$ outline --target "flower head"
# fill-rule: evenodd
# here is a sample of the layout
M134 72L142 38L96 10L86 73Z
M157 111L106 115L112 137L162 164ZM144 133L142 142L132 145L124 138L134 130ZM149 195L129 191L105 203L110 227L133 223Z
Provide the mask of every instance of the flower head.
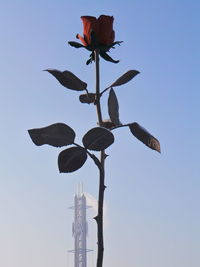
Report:
M114 37L115 35L113 29L113 24L114 18L111 16L102 15L97 19L96 17L90 16L83 16L81 17L83 24L83 38L82 36L78 34L76 38L80 39L84 46L89 46L93 45L92 34L93 34L95 38L95 42L99 45L111 45L114 41Z
M102 15L97 18L93 16L81 16L81 19L83 23L83 35L82 37L79 33L75 36L82 42L82 44L72 41L68 42L72 47L79 48L83 47L84 48L92 52L90 56L89 60L87 60L86 64L93 63L91 62L95 60L94 57L94 51L97 50L99 51L99 55L106 60L114 63L118 63L120 61L118 60L114 60L106 53L117 44L120 45L121 41L116 41L114 42L115 37L115 33L113 29L113 23L114 19L113 16Z

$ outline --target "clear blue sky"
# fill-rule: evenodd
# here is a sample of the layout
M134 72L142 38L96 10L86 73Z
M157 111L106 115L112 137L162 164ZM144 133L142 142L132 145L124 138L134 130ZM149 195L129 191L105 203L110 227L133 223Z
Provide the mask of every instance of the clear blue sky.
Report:
M200 21L200 4L199 0L189 1L182 0L98 1L68 0L50 1L0 0L0 65L1 81L0 99L1 147L0 158L1 162L0 183L0 265L6 267L73 267L73 258L66 251L73 248L73 240L71 234L72 212L67 208L73 204L73 196L78 182L83 180L85 191L96 197L98 184L97 171L90 159L77 173L67 174L59 174L57 167L57 156L60 150L46 146L40 147L34 146L27 133L27 129L46 126L56 122L63 122L75 128L79 142L85 132L96 125L96 113L93 105L80 105L77 92L69 91L63 87L51 76L42 70L49 68L72 71L89 85L91 92L94 87L94 65L85 66L88 55L87 51L73 49L67 45L67 41L74 40L77 33L82 33L81 15L89 15L98 16L102 14L113 15L116 40L124 40L123 45L112 51L113 58L121 60L119 65L101 61L102 90L129 69L137 69L142 73L125 86L116 88L116 93L120 103L120 115L122 123L137 121L161 141L162 155L150 150L131 135L127 129L118 130L115 135L116 143L106 151L110 155L106 164L106 193L105 266L125 267L199 267L200 235L200 176L199 151L200 147L199 104L200 94L199 85L200 39L199 35ZM90 232L88 248L96 249L96 226L92 219L92 210L88 216ZM95 262L95 253L90 253L88 267L93 267ZM104 96L104 117L108 118L106 103Z

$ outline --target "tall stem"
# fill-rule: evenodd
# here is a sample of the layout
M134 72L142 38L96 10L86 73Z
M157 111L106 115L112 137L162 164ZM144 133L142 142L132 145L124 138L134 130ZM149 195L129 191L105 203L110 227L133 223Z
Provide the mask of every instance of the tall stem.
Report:
M99 169L99 186L98 207L98 214L96 218L97 226L98 249L97 258L97 267L102 267L103 265L104 242L103 235L103 210L104 194L105 188L106 188L104 183L105 179L105 152L104 150L100 152L100 160L101 166ZM96 79L96 106L97 112L98 122L101 127L102 124L102 117L100 99L100 80L99 59L99 51L97 48L95 51L95 59Z
M102 122L102 117L100 101L100 75L99 58L99 51L98 49L94 51L95 55L95 62L96 78L96 104L98 120L99 125L101 126Z

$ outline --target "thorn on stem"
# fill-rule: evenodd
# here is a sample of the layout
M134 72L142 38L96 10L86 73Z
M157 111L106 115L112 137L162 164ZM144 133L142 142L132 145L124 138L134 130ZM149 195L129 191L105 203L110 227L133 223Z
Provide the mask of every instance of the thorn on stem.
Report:
M98 215L93 218L96 222L98 222Z
M105 153L104 154L104 159L106 159L109 155Z

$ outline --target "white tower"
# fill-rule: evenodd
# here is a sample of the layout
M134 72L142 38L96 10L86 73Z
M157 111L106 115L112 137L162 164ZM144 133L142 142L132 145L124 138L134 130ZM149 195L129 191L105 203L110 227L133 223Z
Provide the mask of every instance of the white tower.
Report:
M69 208L74 209L74 222L72 225L72 233L74 237L74 250L69 251L74 253L74 267L87 267L87 258L86 253L91 250L87 250L87 244L86 240L88 229L88 227L86 219L86 209L89 208L86 204L86 198L84 194L82 192L82 188L80 191L80 186L78 192L75 196L74 199L74 206Z

